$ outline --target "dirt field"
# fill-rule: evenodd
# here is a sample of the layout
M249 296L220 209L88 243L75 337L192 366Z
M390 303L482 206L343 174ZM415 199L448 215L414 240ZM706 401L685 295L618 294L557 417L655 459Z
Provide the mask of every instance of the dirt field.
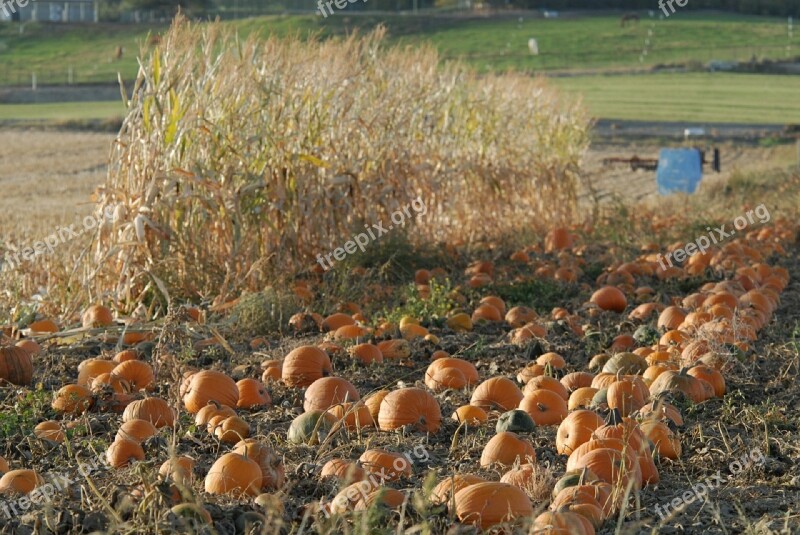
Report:
M107 159L114 136L106 133L49 131L14 129L0 130L0 227L6 235L27 235L33 239L51 232L57 226L75 222L79 216L87 215L91 209L89 196L97 185L101 184L105 179Z

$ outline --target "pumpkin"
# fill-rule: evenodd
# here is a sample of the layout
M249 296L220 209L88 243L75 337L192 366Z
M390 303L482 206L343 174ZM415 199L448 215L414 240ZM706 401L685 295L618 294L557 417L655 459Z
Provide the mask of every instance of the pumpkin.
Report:
M631 380L623 378L613 383L608 387L606 397L609 409L618 409L623 417L629 415L633 412L640 409L644 404L644 400L641 396L640 392Z
M599 391L597 388L589 387L582 387L574 391L570 396L568 403L568 409L570 411L581 408L586 408L590 406L595 395Z
M538 318L538 314L533 309L523 306L515 306L508 311L505 316L505 320L512 328L519 328L524 326L525 324L536 321Z
M332 515L341 514L353 509L360 501L365 499L380 486L367 479L355 482L343 488L333 499L330 504L330 511Z
M586 372L573 372L564 376L561 380L561 384L566 388L568 392L572 393L580 388L591 387L594 376L593 374Z
M231 452L223 455L215 461L205 478L204 485L205 491L210 494L230 494L237 497L246 496L258 496L262 487L262 471L257 463L243 455Z
M94 378L90 388L93 393L101 393L109 389L115 393L122 394L131 392L131 386L128 381L118 376L111 373L104 373Z
M630 352L622 352L614 355L606 362L602 369L603 373L628 375L633 374L643 374L648 365L645 358ZM596 386L593 382L592 386Z
M347 325L337 328L333 335L333 339L338 341L349 340L356 340L367 336L370 331L366 328L359 325Z
M7 461L4 457L0 456L0 476L5 473L9 471L9 465Z
M43 319L34 321L29 324L28 327L33 333L54 333L59 331L60 329L54 321L50 319L45 318Z
M537 464L533 463L527 463L516 467L512 468L503 475L500 480L503 483L507 483L520 488L530 497L536 501L540 501L546 498L542 491L547 492L552 482L552 476L549 468L544 468Z
M20 348L28 352L31 356L35 356L40 352L41 348L39 344L35 340L31 339L24 339L17 342L15 346Z
M659 316L657 324L657 328L668 330L676 330L683 323L686 318L686 313L680 308L676 306L669 306L664 309Z
M230 444L234 444L249 437L250 433L250 425L244 420L237 416L229 416L223 419L216 425L213 428L214 435L222 442Z
M34 435L40 439L44 439L59 443L64 443L65 435L59 423L53 420L49 420L37 424L34 429Z
M638 412L642 420L650 419L661 420L665 418L671 421L677 426L682 426L684 422L679 410L669 403L663 400L657 400L646 405Z
M651 395L655 397L664 392L681 393L696 403L702 402L706 399L704 390L698 379L687 374L687 369L679 371L668 370L659 375L650 386L649 390Z
M475 390L472 395L470 404L479 406L485 409L499 409L505 411L516 409L524 396L521 391L513 381L504 377L493 377L481 383Z
M344 403L333 406L327 412L334 416L337 420L342 422L348 429L357 429L377 425L369 409L364 403L360 402Z
M499 322L503 320L503 315L500 310L487 303L485 303L478 306L473 312L471 319L473 323L486 322Z
M142 461L145 457L144 451L140 443L136 441L124 438L117 438L109 447L106 452L106 458L109 464L115 468L121 468L127 466L133 461Z
M391 390L383 389L375 392L369 395L363 400L365 405L368 409L372 417L373 421L377 422L382 401L390 392Z
M485 296L480 300L479 304L483 305L485 304L489 305L493 307L500 312L501 316L506 316L506 305L504 301L500 297L494 296Z
M278 381L282 379L282 361L273 359L262 362L261 367L262 365L263 373L261 379L264 383L271 381Z
M536 424L528 413L519 409L515 409L501 414L496 423L496 432L499 433L507 431L514 432L533 432L536 428Z
M282 371L281 375L285 384L291 387L307 387L316 380L323 377L328 376L332 373L331 363L328 354L318 347L306 345L296 348L289 353L283 361Z
M479 476L470 474L454 474L439 482L432 491L430 500L434 505L450 503L453 497L457 492L470 485L485 482L485 479Z
M195 463L193 459L185 456L180 456L168 459L159 467L159 475L164 478L168 478L180 484L188 487L192 484L193 478L193 472Z
M604 286L593 293L589 301L603 310L612 311L619 313L623 312L627 307L627 299L624 293L614 286Z
M288 430L287 438L291 443L298 444L315 445L325 441L333 430L336 423L336 418L332 415L326 412L318 411L310 411L300 415L293 420Z
M383 362L383 355L380 349L376 345L369 343L363 343L352 346L349 350L350 355L361 363L366 365L378 363L378 364Z
M239 391L235 381L224 373L212 370L203 370L192 375L188 388L182 399L185 407L189 413L195 414L212 400L221 404L231 407L236 407L238 403Z
M523 344L535 338L545 338L547 335L547 329L544 325L534 322L530 322L519 328L512 330L510 334L510 339L511 343L519 345Z
M381 352L384 360L400 360L409 358L411 353L411 347L408 341L403 339L394 339L390 340L385 340L378 343L377 345Z
M87 308L82 314L82 326L85 328L95 328L109 326L114 323L113 315L110 309L100 304L94 304Z
M44 484L46 481L33 470L25 469L19 469L6 472L0 479L0 494L13 495L27 495L36 488Z
M435 392L438 392L450 389L460 390L468 386L467 380L462 371L457 368L441 368L441 367L430 372L426 372L425 379L426 386Z
M525 396L533 393L538 390L543 389L549 390L557 394L565 400L569 399L569 394L567 390L560 381L552 377L544 376L538 376L540 377L535 377L528 381L522 391Z
M368 474L379 474L380 483L387 481L396 481L404 477L409 477L412 475L411 462L407 456L400 454L387 451L383 449L369 449L364 452L359 459L359 463L362 465Z
M488 415L482 408L471 405L463 405L456 409L452 416L452 419L459 423L465 423L471 426L478 426L486 422Z
M524 518L533 515L533 506L526 493L517 487L503 482L484 482L467 486L456 493L454 498L457 516L462 523L473 524L485 530L499 523L510 522L520 518Z
M146 362L139 360L126 360L115 367L111 373L127 381L131 386L133 391L138 391L144 389L152 389L155 381L155 375L151 366Z
M66 385L57 391L54 396L51 406L58 414L82 414L91 408L94 403L91 392L87 388L77 385Z
M355 325L355 320L349 315L341 312L337 312L328 316L322 321L321 326L324 331L335 331L342 327L350 325Z
M258 380L250 378L246 378L238 381L236 385L239 393L237 407L242 408L249 409L257 407L266 407L270 406L272 402L271 398L264 385Z
M545 375L546 367L542 365L535 363L531 363L526 366L521 370L517 374L516 378L519 383L526 384L532 379L539 376Z
M116 437L117 440L125 439L134 441L140 443L157 434L158 430L149 420L135 419L123 423L117 432Z
M462 312L451 315L445 322L447 327L456 332L467 332L473 330L473 322L470 316Z
M725 396L726 388L725 379L721 373L716 369L706 365L697 365L688 369L687 374L699 380L709 383L713 388L714 396L719 397Z
M516 463L530 463L536 461L536 454L532 444L527 440L520 437L515 433L511 432L501 432L492 437L487 443L483 450L480 461L481 467L486 467L498 464L507 468L512 466Z
M304 411L324 411L335 405L347 402L358 401L360 397L355 387L347 380L337 377L323 377L313 382L306 390L304 396Z
M274 452L270 446L264 442L253 438L247 438L235 444L233 452L244 456L251 460L255 461L260 467L262 474L261 490L277 490L282 488L285 482L285 467L282 458Z
M571 535L594 535L595 532L593 527L586 518L579 514L571 511L561 511L555 512L550 511L539 514L534 521L531 527L531 533L539 533Z
M33 377L33 366L31 357L31 353L20 347L14 346L0 347L0 383L6 382L17 385L23 386L31 384Z
M581 485L593 484L601 480L587 468L567 470L563 476L555 483L552 490L551 497L554 498L565 488Z
M154 397L151 397L131 402L125 409L123 413L123 422L127 422L135 419L141 419L149 421L158 428L165 427L173 427L175 420L175 412L164 399Z
M682 450L681 444L679 439L665 423L651 419L643 421L639 424L642 432L654 445L659 456L671 459L676 460L680 457Z
M519 403L519 408L528 413L537 425L557 425L566 417L568 412L566 400L558 394L552 391L544 389L539 389L525 396Z
M426 432L435 432L439 429L441 422L441 412L437 401L430 393L418 388L402 388L388 394L381 402L378 417L378 423L381 430L392 430L408 425L419 431Z
M438 370L454 369L458 370L465 380L467 385L471 385L477 383L479 379L479 374L474 364L463 359L451 357L444 357L435 360L427 367L425 381L427 386L433 390L435 390L434 386L437 386L437 381L429 380Z
M579 446L589 440L596 429L604 425L604 421L597 413L587 410L578 410L569 414L559 425L556 436L556 447L559 454L568 455Z
M354 462L343 459L336 458L328 461L322 468L320 475L321 478L335 478L342 486L346 486L358 481L364 480L365 476L365 472L363 468Z
M363 511L375 507L380 507L392 510L400 508L406 502L406 497L404 493L395 489L384 487L379 487L366 495L361 497L355 504L354 510L359 511Z
M226 417L236 415L235 411L230 407L221 405L217 402L212 400L204 407L197 412L195 416L195 424L198 426L206 426L213 417L223 415Z
M632 455L626 455L614 449L606 448L601 448L590 451L581 457L578 462L578 468L586 467L603 480L618 488L625 489L630 488L634 491L640 490L642 485L642 478L641 469L637 458Z

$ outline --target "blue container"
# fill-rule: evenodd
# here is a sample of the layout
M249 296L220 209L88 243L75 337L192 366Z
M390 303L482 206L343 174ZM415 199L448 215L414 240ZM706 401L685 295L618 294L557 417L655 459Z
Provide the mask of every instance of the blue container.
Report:
M667 195L677 192L694 193L702 178L702 164L700 151L696 149L661 149L659 157L657 172L657 180L659 195Z

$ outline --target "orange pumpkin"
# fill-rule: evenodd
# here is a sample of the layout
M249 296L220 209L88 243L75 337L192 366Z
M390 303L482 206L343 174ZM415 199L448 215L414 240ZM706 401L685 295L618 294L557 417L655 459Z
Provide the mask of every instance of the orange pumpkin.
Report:
M551 390L539 389L525 396L519 403L519 408L528 413L537 425L547 426L550 425L558 425L567 415L568 411L565 399Z
M282 377L287 386L294 387L306 387L313 383L317 379L328 376L332 373L332 369L330 359L327 353L320 349L314 346L301 346L291 351L284 359L282 369Z
M0 347L0 383L7 382L12 384L24 386L31 384L33 377L33 366L31 358L31 353L21 347L13 346Z
M497 409L505 411L516 409L524 396L521 391L513 381L504 377L493 377L481 383L475 390L472 395L470 404L478 406L485 409Z
M568 455L573 452L576 448L590 439L594 431L605 423L603 419L595 412L587 410L578 410L571 413L560 423L556 436L556 443L557 451L563 455Z
M184 406L191 414L195 414L212 400L221 404L231 407L236 407L238 403L239 391L235 382L224 373L213 370L203 370L192 375L189 382L188 389L183 397Z
M260 493L262 486L262 470L256 462L243 455L231 452L223 455L214 462L205 479L204 485L206 493L213 494L230 494L237 497L245 495L250 496L256 496Z
M503 482L484 482L467 486L456 493L454 498L457 516L462 523L473 524L484 530L488 529L497 524L531 516L533 512L532 504L526 493L517 487Z
M536 454L532 444L527 440L520 437L515 433L506 431L497 434L491 438L484 448L481 456L480 463L481 467L486 467L498 464L507 468L512 466L516 463L531 463L536 461Z
M379 426L381 430L393 430L406 425L412 426L415 430L425 432L435 432L439 429L441 422L441 412L437 401L430 393L418 388L402 388L388 394L381 402L378 417Z
M324 411L335 405L347 402L360 401L360 397L355 387L347 380L337 377L323 377L313 382L306 390L304 396L304 411Z
M627 306L627 299L624 293L614 286L605 286L594 292L590 299L590 302L598 306L600 309L613 311L619 313L623 312Z

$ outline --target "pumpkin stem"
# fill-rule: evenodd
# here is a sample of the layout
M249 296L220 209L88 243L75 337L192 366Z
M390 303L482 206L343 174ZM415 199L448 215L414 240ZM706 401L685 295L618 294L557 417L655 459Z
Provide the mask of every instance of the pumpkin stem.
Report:
M606 420L606 425L612 425L616 426L622 423L622 417L621 413L618 408L613 408L615 409L610 410L608 416Z

